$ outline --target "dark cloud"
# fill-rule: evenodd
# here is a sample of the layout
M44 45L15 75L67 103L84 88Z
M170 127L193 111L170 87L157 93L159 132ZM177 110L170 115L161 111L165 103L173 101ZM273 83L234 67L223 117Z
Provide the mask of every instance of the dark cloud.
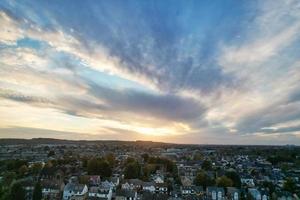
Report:
M299 102L300 100L300 87L299 90L296 91L290 94L288 100L290 102Z
M300 132L300 126L293 126L289 127L285 127L274 129L263 129L262 132L265 133L280 133L295 132Z
M187 121L199 119L204 114L206 110L204 106L199 104L195 100L188 98L183 98L175 95L161 94L161 95L146 93L138 91L126 89L124 90L115 90L108 88L101 87L101 86L92 84L90 88L90 94L95 96L105 101L108 105L109 109L122 112L130 112L138 114L142 117L143 115L172 120L179 121Z
M27 95L20 93L8 90L1 90L0 88L0 97L7 99L8 99L19 102L31 104L35 103L44 104L48 104L52 103L49 99L42 97L35 96L29 95Z
M279 103L270 105L261 109L257 110L246 116L242 116L237 123L237 129L240 134L251 133L262 132L260 131L266 132L263 128L276 126L276 124L281 123L283 123L291 121L300 119L300 110L299 103L293 103L281 102ZM279 129L275 132L279 132L279 130L282 130L282 132L289 132L285 130L296 128L294 127L288 127L285 129Z
M54 108L71 115L88 117L95 116L100 117L100 115L105 113L107 118L116 118L115 113L129 113L141 117L149 117L174 121L190 121L190 122L201 119L201 118L206 111L206 108L195 101L195 100L174 95L162 94L152 94L130 89L118 90L100 86L95 84L91 84L89 90L86 94L79 97L67 95L59 95L51 101L43 97L32 96L12 91L0 93L0 97L23 103L31 104L35 104L38 106L45 107L45 106ZM98 102L94 100L95 96L98 100ZM98 103L103 101L105 103Z

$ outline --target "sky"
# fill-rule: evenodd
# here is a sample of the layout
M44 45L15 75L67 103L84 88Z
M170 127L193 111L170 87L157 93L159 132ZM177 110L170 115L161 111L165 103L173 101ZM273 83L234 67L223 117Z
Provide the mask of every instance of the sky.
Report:
M203 144L260 144L275 145L293 144L300 145L300 0L217 0L213 1L171 0L93 0L79 1L67 0L23 1L1 0L0 8L0 138L34 138L41 137L80 140L147 140L180 143Z

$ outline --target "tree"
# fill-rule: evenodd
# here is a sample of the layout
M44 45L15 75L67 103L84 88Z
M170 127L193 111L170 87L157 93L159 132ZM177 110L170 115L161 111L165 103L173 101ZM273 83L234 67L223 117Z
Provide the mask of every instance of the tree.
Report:
M51 149L50 148L49 146L45 146L44 149L45 152L47 152Z
M16 173L14 172L6 172L3 174L2 183L3 185L7 187L10 186L14 179L16 179Z
M236 171L230 170L226 172L225 175L227 177L231 179L233 183L233 186L239 188L241 187L241 180L239 175Z
M146 164L142 169L143 174L142 179L144 181L149 181L150 173L150 172L149 168Z
M90 160L89 159L87 166L87 170L89 175L99 175L104 177L108 177L111 176L112 172L110 164L106 160L99 158L94 158Z
M99 168L99 174L103 177L110 177L112 173L112 170L110 165L108 161L104 160L101 160L101 162L100 160L98 164Z
M145 153L141 155L143 156L142 157L145 163L147 163L149 158L149 155L146 153Z
M19 168L23 165L28 165L27 161L23 160L15 159L17 160L12 160L6 161L6 167L8 171L13 171L18 172Z
M222 176L218 178L217 181L217 186L220 187L229 187L233 186L233 181L229 178L225 176Z
M34 163L31 167L30 169L32 173L36 175L39 174L43 167L42 163Z
M274 191L275 193L275 186L272 182L266 181L265 180L262 184L264 188L268 188L269 193L272 194Z
M0 200L9 200L9 191L6 187L5 189L1 184L0 187Z
M54 156L55 154L56 153L52 150L50 150L47 156L50 157Z
M28 167L26 165L22 165L19 169L19 172L21 176L24 176L28 171Z
M296 185L295 181L291 178L287 178L285 181L283 186L284 190L289 191L289 192L294 193L296 189Z
M196 153L193 157L193 160L202 160L203 158L203 157L200 153Z
M133 162L131 162L127 164L124 171L124 175L126 179L130 179L139 178L140 176L141 167L137 161Z
M207 160L204 160L201 166L201 167L203 170L207 170L208 171L212 169L212 165L211 161Z
M33 199L31 200L41 200L42 198L42 190L40 182L37 182L35 185L33 193Z
M125 161L125 165L127 165L129 163L136 162L136 160L134 158L130 157L128 157Z
M12 200L25 200L25 192L20 182L17 182L13 183L10 190L9 199Z
M105 158L108 162L111 167L114 167L115 163L116 162L115 157L113 153L110 153L106 155Z
M208 186L213 186L215 184L215 180L209 177L208 174L203 171L200 171L197 175L194 181L194 184L198 186L203 186L205 188Z
M97 172L98 162L96 158L93 158L89 160L87 164L87 170L89 175L93 175L97 174Z
M83 157L82 160L82 167L87 168L88 160L90 160L86 157Z

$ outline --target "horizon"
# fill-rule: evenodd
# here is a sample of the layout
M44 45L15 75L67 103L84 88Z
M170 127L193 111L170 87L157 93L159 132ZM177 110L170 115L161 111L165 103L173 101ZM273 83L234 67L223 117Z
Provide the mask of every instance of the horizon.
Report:
M77 2L69 1L23 1L5 0L0 2L0 22L3 27L0 33L0 139L10 138L15 139L50 138L70 140L90 140L147 141L182 144L247 145L300 145L300 1L295 0L237 1L232 0L226 1L145 1L132 0L92 1Z
M250 144L252 143L246 144L238 144L230 143L226 144L222 143L183 143L177 142L179 143L173 142L156 141L146 140L128 140L108 139L70 139L50 138L42 137L39 137L35 138L0 138L0 143L4 140L24 140L28 141L39 140L53 140L58 141L77 142L141 142L158 143L172 145L182 145L201 146L271 146L278 147L291 146L300 147L300 145L296 144L266 144L262 143L258 144ZM50 141L49 144L51 143Z
M173 143L160 141L140 140L123 140L111 139L112 140L101 139L103 140L99 139L92 140L86 139L67 139L49 138L0 138L0 143L4 140L24 140L28 141L39 140L53 140L57 141L76 142L134 142L136 143L140 142L158 143L163 144L170 145L199 146L259 146L264 147L262 146L279 147L287 147L291 146L296 147L300 147L300 145L294 144L221 144L215 143L217 144L211 143ZM49 143L40 143L43 144L51 144L51 142L47 142Z

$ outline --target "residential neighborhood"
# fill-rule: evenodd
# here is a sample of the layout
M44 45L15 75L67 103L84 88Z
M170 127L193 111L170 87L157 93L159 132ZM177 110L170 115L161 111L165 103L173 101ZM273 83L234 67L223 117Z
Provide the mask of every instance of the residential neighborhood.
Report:
M202 145L183 145L140 141L132 142L110 141L71 141L39 139L15 141L1 140L0 164L1 174L0 173L1 188L0 199L37 200L109 200L168 199L172 200L179 199L234 200L244 199L263 200L277 200L299 199L300 185L300 146L244 146Z

